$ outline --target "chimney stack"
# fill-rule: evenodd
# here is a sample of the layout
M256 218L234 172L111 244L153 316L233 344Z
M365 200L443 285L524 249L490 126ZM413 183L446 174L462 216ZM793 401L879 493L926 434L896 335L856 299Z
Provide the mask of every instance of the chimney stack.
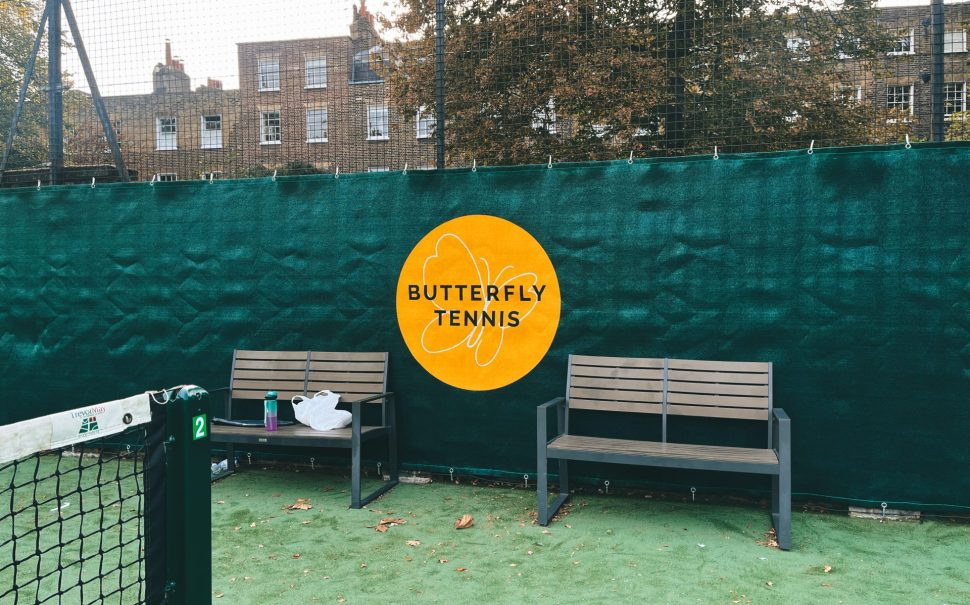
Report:
M223 86L221 80L215 79L211 78L207 78L207 86L209 89L222 90Z
M173 62L172 57L171 43L170 39L165 39L165 66L172 66Z

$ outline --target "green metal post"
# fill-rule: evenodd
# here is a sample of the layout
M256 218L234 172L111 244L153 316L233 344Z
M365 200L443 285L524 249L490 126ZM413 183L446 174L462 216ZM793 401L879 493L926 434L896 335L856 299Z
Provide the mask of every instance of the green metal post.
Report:
M197 386L184 386L169 404L167 423L167 529L167 555L168 581L165 589L167 605L199 605L211 603L211 514L210 491L211 468L209 462L210 448L207 391Z

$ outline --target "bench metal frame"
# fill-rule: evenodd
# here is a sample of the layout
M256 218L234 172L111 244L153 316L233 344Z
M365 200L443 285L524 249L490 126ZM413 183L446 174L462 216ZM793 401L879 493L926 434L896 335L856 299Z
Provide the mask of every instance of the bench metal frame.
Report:
M540 525L546 526L569 497L568 460L625 464L644 466L766 474L772 477L772 518L779 547L784 550L791 549L791 440L790 419L783 409L772 407L771 363L767 364L768 370L768 450L775 452L772 459L749 460L705 459L679 454L676 445L666 449L667 439L668 392L668 367L671 360L665 359L663 366L662 399L660 410L662 417L662 442L629 441L630 445L641 444L656 445L655 452L641 453L567 446L550 451L550 446L563 436L569 436L569 397L558 397L537 407L537 512ZM550 504L548 490L548 470L550 457L558 460L558 493ZM556 411L556 428L554 436L549 434L548 413L553 407ZM570 384L573 373L573 356L570 355L567 394L571 392ZM614 446L620 440L610 440ZM746 448L726 448L739 451ZM706 446L695 446L700 449Z
M350 427L328 431L316 431L300 424L279 427L277 431L268 432L262 427L243 427L212 425L211 442L225 444L230 473L235 471L235 446L244 444L274 446L317 448L339 448L351 450L351 508L357 509L361 508L397 485L399 481L397 450L397 430L394 394L387 391L347 402L351 408L352 420ZM388 442L388 479L377 490L365 495L361 495L361 481L362 469L361 452L363 443L384 437ZM311 368L314 352L307 352L305 373L302 382L302 393L292 390L292 385L281 385L280 392L310 395L318 390L311 382ZM363 426L363 404L379 403L381 407L381 426ZM229 387L225 389L225 412L227 418L232 418L232 402L237 371L236 362L239 351L234 351L233 369ZM383 373L381 390L386 388L388 353L383 353ZM340 388L328 387L338 393Z

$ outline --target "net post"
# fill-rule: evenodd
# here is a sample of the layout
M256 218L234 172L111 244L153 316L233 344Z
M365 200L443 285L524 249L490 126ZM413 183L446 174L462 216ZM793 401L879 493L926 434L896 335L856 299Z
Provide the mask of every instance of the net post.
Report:
M209 462L210 448L208 406L208 393L199 387L185 385L168 405L165 443L167 452L167 579L165 590L167 605L199 605L211 603L211 517L210 486L211 470Z

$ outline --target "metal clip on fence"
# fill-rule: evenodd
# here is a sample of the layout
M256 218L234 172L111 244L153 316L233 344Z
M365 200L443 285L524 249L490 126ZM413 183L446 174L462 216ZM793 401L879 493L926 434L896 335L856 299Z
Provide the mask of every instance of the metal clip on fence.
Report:
M339 175L340 171L339 169L339 165L335 166L335 179L339 179Z
M93 190L96 186L96 177L92 177L90 186Z
M473 172L477 172L477 159L473 159L472 173Z
M811 155L815 152L813 150L815 141L813 139L810 144L810 146L807 152L809 154L807 155Z
M553 164L552 161L552 155L549 155L548 160L547 168L550 169L551 169Z
M628 165L632 165L634 162L633 155L634 157L634 151L631 150L629 157L627 161Z
M912 146L910 142L909 135L907 134L905 134L905 147L906 149L910 149Z
M276 182L277 178L277 170L274 169L274 171L272 177L272 181L275 182Z
M714 151L713 158L714 160L718 160L719 159L718 150L717 146L714 146Z
M402 175L406 175L408 170L408 163L406 162L404 166L404 168L402 172Z

